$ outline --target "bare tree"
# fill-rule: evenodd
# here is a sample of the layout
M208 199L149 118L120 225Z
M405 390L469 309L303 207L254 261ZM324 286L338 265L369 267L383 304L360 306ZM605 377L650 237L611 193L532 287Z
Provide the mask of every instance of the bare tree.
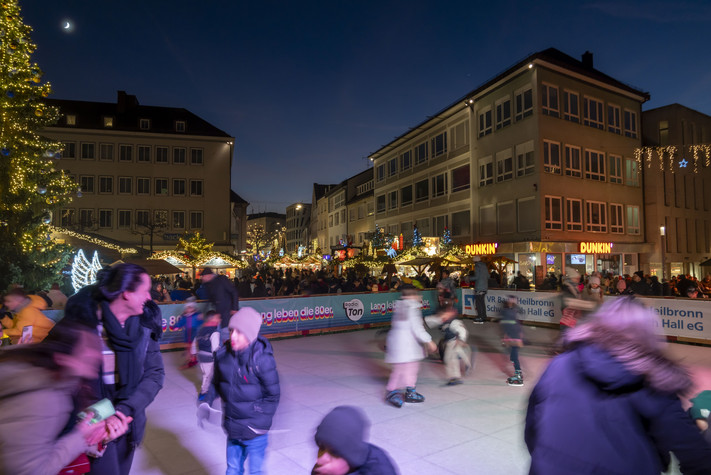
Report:
M151 253L153 253L153 241L154 235L164 230L167 226L167 217L162 213L155 213L146 221L137 223L136 229L131 232L142 236L142 247L143 245L143 236L149 236L149 248Z

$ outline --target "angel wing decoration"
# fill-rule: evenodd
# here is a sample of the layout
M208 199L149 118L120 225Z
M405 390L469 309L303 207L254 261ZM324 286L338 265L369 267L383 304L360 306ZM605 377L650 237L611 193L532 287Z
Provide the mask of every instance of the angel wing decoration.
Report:
M102 267L99 260L97 251L94 252L91 263L86 257L82 249L80 249L75 256L72 266L72 284L76 292L81 288L96 282L96 273L103 268Z

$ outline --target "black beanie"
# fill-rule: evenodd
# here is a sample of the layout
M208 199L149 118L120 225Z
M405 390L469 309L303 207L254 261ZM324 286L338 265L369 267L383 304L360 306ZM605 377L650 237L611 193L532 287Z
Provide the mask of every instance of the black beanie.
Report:
M334 455L346 459L351 469L359 468L366 462L369 450L368 444L365 440L368 422L365 416L361 410L352 406L338 406L325 416L316 430L315 439L318 446L328 449Z

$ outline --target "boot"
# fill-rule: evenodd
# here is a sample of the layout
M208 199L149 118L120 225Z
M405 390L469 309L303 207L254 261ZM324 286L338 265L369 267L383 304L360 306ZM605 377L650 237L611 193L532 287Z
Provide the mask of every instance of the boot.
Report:
M402 392L398 390L393 390L388 393L385 398L387 402L398 408L402 407L403 403L404 403L403 398Z
M522 374L520 370L516 370L514 376L513 376L507 379L507 384L510 386L523 386L523 381Z
M412 403L418 403L423 402L425 401L425 397L415 391L415 387L407 387L406 389L405 402Z

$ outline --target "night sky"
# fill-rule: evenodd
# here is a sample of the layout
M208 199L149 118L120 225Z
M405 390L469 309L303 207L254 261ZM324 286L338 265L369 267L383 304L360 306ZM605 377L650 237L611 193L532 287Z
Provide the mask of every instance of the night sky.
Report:
M652 95L646 110L676 102L711 115L711 63L708 32L711 21L711 2L633 1L400 1L305 1L297 2L190 0L20 0L24 21L34 28L32 39L39 47L33 57L54 87L53 98L115 102L117 89L136 95L142 105L185 107L236 138L231 188L252 204L249 212L283 211L288 204L311 200L312 183L338 183L368 167L368 154L532 53L552 46L578 59L587 50L593 52L595 68ZM62 28L67 20L74 26L70 31Z

